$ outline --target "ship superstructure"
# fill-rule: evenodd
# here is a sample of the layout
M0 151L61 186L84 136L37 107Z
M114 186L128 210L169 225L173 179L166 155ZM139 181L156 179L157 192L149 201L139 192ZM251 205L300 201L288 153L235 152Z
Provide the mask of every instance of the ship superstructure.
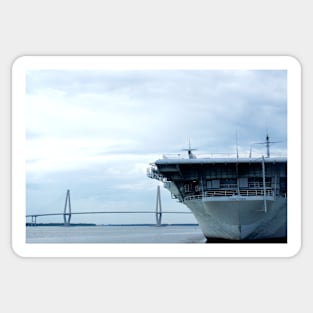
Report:
M165 188L171 192L173 198L184 204L191 210L208 241L217 239L238 240L257 240L279 238L287 238L287 157L270 157L268 152L267 157L241 158L237 157L229 158L197 158L189 149L187 158L172 158L164 157L158 160L149 168L148 177L163 181Z

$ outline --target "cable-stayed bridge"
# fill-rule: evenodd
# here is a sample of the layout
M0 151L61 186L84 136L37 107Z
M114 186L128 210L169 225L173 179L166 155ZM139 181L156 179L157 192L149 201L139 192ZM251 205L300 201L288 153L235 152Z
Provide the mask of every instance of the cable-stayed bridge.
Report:
M157 190L156 206L155 211L141 210L143 211L98 211L76 212L72 212L71 207L70 194L70 190L67 190L66 195L64 210L63 212L49 213L43 213L27 214L26 217L31 219L31 223L28 224L32 226L37 226L37 218L41 217L52 216L63 216L64 226L69 226L70 224L72 215L78 215L109 214L155 214L156 222L157 227L162 225L162 214L191 214L191 212L185 211L162 211L162 208L160 192L160 188L158 185Z

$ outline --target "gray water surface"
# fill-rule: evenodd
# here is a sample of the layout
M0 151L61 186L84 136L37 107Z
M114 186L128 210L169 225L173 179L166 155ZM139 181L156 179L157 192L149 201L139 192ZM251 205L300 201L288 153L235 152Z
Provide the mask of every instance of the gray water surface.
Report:
M198 225L186 226L171 226L163 226L159 227L155 226L77 226L73 227L53 226L46 226L26 227L26 243L204 243L205 239Z

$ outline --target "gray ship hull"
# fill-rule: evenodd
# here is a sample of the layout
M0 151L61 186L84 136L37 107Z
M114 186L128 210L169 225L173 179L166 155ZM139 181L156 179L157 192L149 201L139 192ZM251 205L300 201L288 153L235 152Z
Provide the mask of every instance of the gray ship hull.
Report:
M286 241L277 240L277 242L287 242L287 157L270 157L269 152L266 158L263 156L259 158L205 158L196 158L188 148L188 159L170 158L165 157L156 161L150 169L148 176L162 181L165 188L169 190L173 197L188 207L196 218L203 233L208 240L227 240L239 242L264 241L282 239ZM268 135L265 142L269 145Z
M212 200L203 198L199 199L186 200L184 203L192 212L198 222L201 229L208 241L217 239L257 241L269 239L282 238L287 238L287 198L280 197L272 200L267 200L265 212L263 197L252 197L255 199L242 199L238 198L230 199L232 197L220 197L222 198Z

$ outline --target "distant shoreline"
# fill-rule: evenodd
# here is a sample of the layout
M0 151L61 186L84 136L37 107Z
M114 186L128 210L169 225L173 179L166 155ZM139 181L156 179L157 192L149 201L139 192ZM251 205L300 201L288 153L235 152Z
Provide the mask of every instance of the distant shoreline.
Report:
M184 223L172 224L163 224L159 226L158 226L155 224L104 224L84 223L72 223L68 225L64 225L64 223L36 223L35 225L32 223L26 223L26 226L29 227L39 227L43 226L47 227L52 226L72 227L83 226L111 226L131 226L129 227L138 226L150 226L148 227L154 226L158 227L175 226L200 226L197 224L190 223L182 224Z
M64 223L35 223L37 224L30 223L26 223L26 226L29 227L47 226L65 226ZM67 227L70 226L97 226L96 224L90 223L71 223L70 225L66 225Z

